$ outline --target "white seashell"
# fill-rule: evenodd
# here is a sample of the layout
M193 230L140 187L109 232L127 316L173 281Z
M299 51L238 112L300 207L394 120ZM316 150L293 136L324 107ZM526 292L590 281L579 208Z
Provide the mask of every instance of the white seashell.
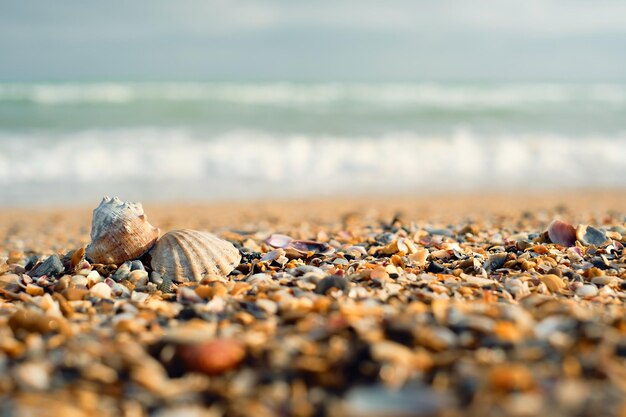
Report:
M126 261L139 258L153 246L159 235L160 230L149 223L140 203L121 202L117 197L113 198L105 197L97 208L93 212L91 235L91 242L86 249L86 256L96 263L111 264L120 264Z
M240 251L229 242L221 239L211 233L192 230L184 229L168 232L161 238L150 252L152 269L160 274L165 278L168 278L175 282L201 281L204 277L223 279L239 264L241 257Z

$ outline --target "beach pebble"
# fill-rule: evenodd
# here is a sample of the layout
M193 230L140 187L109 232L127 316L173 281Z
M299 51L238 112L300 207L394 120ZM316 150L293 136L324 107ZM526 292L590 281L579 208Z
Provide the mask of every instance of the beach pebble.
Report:
M508 254L506 253L499 253L490 256L483 266L486 271L489 272L496 270L502 267L507 260Z
M136 269L138 270L131 271L127 279L136 286L143 286L147 284L149 278L148 273L144 270Z
M243 344L235 339L223 338L200 343L183 345L178 347L178 352L186 368L192 371L200 372L209 375L217 375L228 371L236 367L244 358L246 353Z
M19 275L15 274L3 274L5 275L0 275L0 282L1 282L9 284L16 284L20 283L21 280Z
M80 286L87 287L89 283L89 279L86 277L82 275L73 275L71 279L72 284L76 286Z
M9 326L16 335L21 330L31 333L38 333L42 334L51 333L67 332L67 326L65 322L57 317L43 314L30 310L20 309L11 316L8 321Z
M377 417L381 416L398 417L424 417L439 416L451 404L449 398L427 387L417 386L407 386L400 389L393 389L379 384L367 386L358 386L350 389L346 394L346 408L343 414L349 417Z
M324 278L319 281L315 287L315 293L320 294L326 294L328 290L333 288L341 290L346 291L348 287L348 281L344 278L336 275L332 275Z
M145 271L145 268L143 264L140 260L134 260L136 261L132 261L131 264L130 268L131 272L137 270Z
M87 275L88 285L90 287L98 283L103 281L102 277L97 271L93 270Z
M117 282L121 282L122 280L127 279L131 271L131 263L130 261L126 261L121 265L119 267L111 277L111 278Z
M103 282L100 282L91 287L89 291L89 294L94 297L106 299L111 298L112 291L111 287Z
M82 300L89 292L90 291L86 288L70 287L71 288L67 288L62 291L62 295L69 301L75 301Z
M32 271L31 271L29 275L34 278L40 277L46 275L46 276L55 277L61 274L64 270L63 265L58 255L55 254L49 257Z
M577 295L584 298L597 296L598 292L598 288L594 285L588 284L586 284L576 289L576 295Z
M15 379L20 387L25 390L43 391L48 389L50 384L50 377L48 368L45 362L26 362L17 366L14 371Z
M44 294L44 289L36 285L32 284L28 284L26 287L26 291L29 295L34 296L40 296Z

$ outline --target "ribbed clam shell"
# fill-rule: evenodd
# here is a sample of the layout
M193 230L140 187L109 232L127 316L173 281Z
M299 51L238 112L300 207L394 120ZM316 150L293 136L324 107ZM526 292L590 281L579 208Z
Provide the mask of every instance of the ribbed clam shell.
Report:
M223 279L239 264L241 257L240 251L229 242L221 239L211 233L185 229L171 231L162 236L150 253L151 257L151 265L153 270L161 274L164 278L168 278L175 282L201 281L205 277Z
M122 202L121 199L105 197L97 208L93 212L91 235L91 242L87 247L85 253L87 257L94 262L105 264L120 264L126 261L139 258L153 246L159 235L159 229L151 225L148 221L141 204L137 203Z

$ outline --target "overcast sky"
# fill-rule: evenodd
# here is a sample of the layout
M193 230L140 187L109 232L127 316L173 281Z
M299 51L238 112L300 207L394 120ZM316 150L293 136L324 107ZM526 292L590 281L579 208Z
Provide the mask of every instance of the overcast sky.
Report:
M97 1L75 0L0 0L0 80L102 79L168 79L377 80L481 79L562 80L626 80L626 1L590 0L488 0L472 1L420 0L394 1L352 0L275 0L271 1L215 0L113 0Z

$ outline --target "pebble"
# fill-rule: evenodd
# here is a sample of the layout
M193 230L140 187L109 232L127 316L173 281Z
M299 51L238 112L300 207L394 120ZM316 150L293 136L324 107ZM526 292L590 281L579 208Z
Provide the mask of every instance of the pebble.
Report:
M88 287L89 283L89 279L86 277L82 275L76 275L72 276L71 281L73 285L78 286Z
M33 270L31 271L29 275L34 278L40 277L46 275L46 276L55 277L61 274L64 270L63 265L58 255L55 254L49 257L42 263Z
M137 270L145 271L145 269L143 263L139 260L134 260L136 261L132 261L130 267L131 272Z
M149 277L148 273L144 270L137 269L130 272L127 279L136 286L143 286L147 284L149 279Z
M178 352L186 368L192 371L200 372L209 375L218 375L237 367L244 358L246 353L243 345L238 340L225 338L212 340L200 343L183 345L178 347Z
M326 277L319 281L315 287L315 293L320 294L325 294L331 289L337 289L341 290L345 292L348 288L348 281L344 278L336 275L332 275Z
M129 275L131 271L131 261L127 261L120 265L113 275L110 277L117 282L120 282L128 278Z
M598 293L598 289L595 285L586 284L576 289L576 295L577 295L581 297L593 297L597 295Z
M44 362L26 362L16 367L15 372L15 380L22 389L27 390L43 391L48 389L50 385L50 377L49 372Z
M95 284L94 286L89 289L89 295L93 296L94 297L105 299L111 298L112 292L112 290L110 286L102 282Z

